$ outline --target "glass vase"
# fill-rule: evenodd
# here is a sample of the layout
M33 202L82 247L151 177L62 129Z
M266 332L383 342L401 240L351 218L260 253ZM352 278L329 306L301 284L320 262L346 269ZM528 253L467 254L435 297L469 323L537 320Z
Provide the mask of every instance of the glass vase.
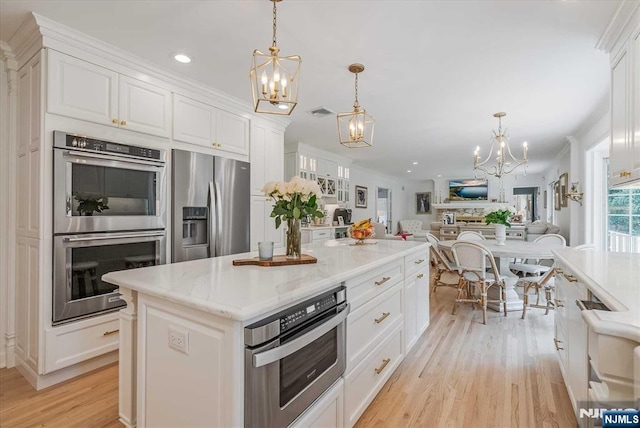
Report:
M287 219L287 226L288 228L286 234L286 258L294 259L301 258L301 223L300 219Z

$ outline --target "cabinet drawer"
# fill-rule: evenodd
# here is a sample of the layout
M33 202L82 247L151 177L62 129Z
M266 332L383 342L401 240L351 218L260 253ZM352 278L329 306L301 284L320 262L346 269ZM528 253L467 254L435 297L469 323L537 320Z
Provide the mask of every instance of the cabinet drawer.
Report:
M554 340L554 347L557 353L561 363L561 367L566 382L566 373L565 375L567 364L567 346L565 326L564 322L561 317L556 317L555 322L555 328L553 342Z
M347 363L346 372L356 365L364 356L382 340L395 325L402 322L403 315L402 310L402 286L399 284L391 289L375 298L349 314L347 329Z
M429 260L427 251L420 251L407 256L405 256L405 270L406 276L421 268L428 264L428 260Z
M403 358L402 345L403 330L399 325L388 337L385 341L379 344L365 360L345 377L345 426L353 426L395 370Z
M46 330L46 350L45 373L47 373L117 350L119 345L119 321L118 312L77 322Z
M387 290L399 282L403 280L403 260L398 260L375 269L357 277L344 281L347 288L347 294L351 309L353 311L363 304L377 295Z
M330 229L323 229L319 230L314 230L313 233L313 241L316 241L330 239L332 234Z

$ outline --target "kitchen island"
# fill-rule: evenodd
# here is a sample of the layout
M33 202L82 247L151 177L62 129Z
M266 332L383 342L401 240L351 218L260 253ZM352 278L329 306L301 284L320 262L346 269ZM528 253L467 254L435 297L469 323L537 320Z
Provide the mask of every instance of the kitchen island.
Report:
M382 240L373 245L352 245L352 239L326 241L303 246L303 252L318 258L317 264L278 267L232 266L232 260L257 256L250 253L109 273L102 279L119 286L123 299L129 304L120 313L120 418L126 426L151 426L159 424L175 426L244 426L244 327L344 283L351 311L347 319L347 368L345 373L344 400L348 407L342 413L342 393L336 405L335 426L353 425L428 324L428 246L427 242ZM369 377L369 365L377 366L374 378ZM377 314L376 322L361 322ZM376 360L380 355L384 366Z
M577 251L570 248L554 249L556 268L556 284L555 341L562 373L576 413L588 403L591 408L605 408L626 405L640 398L640 286L638 280L640 269L640 254L606 252L591 250Z

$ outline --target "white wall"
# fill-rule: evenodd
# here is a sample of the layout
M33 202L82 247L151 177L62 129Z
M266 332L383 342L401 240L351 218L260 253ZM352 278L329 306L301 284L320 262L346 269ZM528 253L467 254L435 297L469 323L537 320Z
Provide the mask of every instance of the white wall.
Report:
M570 171L571 159L571 144L568 140L566 144L552 163L547 169L544 175L548 192L552 192L553 187L550 187L551 184L559 179L560 175L564 173L569 173L569 182L571 182L572 172ZM571 218L570 211L573 206L563 207L558 211L555 210L551 203L548 208L549 219L555 216L553 223L560 227L560 233L567 241L568 245L573 244L571 241Z
M350 184L351 200L355 201L355 186L362 186L367 188L367 208L355 208L354 203L349 204L352 211L352 221L355 222L362 219L369 218L375 221L376 216L375 207L377 197L376 190L377 187L385 188L391 190L392 212L392 230L388 233L398 233L397 224L398 220L403 219L408 215L407 196L408 192L406 188L405 182L395 177L388 176L360 166L352 164L350 168Z
M423 229L429 229L431 222L436 221L436 210L432 205L430 214L418 214L416 204L416 193L431 192L431 204L436 203L435 197L434 184L434 180L426 180L407 181L405 185L405 191L406 199L405 203L406 207L406 212L405 216L401 218L397 218L397 220L409 219L410 220L421 220L423 223Z

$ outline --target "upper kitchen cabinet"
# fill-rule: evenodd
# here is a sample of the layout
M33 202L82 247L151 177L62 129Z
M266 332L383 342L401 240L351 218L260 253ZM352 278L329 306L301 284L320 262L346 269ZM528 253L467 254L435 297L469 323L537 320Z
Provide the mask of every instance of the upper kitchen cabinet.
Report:
M250 161L251 167L251 194L262 195L261 189L267 182L282 181L284 168L283 162L284 142L284 132L257 121L253 121L251 127Z
M634 185L640 182L640 25L636 25L629 34L628 38L615 45L617 49L611 50L611 130L610 153L610 183L611 187ZM640 13L636 11L636 16Z
M249 119L183 96L174 94L174 115L173 138L176 140L199 145L241 155L249 155Z
M56 114L162 137L170 137L171 95L170 91L128 76L123 75L102 67L49 49L48 60L48 85L47 112Z

